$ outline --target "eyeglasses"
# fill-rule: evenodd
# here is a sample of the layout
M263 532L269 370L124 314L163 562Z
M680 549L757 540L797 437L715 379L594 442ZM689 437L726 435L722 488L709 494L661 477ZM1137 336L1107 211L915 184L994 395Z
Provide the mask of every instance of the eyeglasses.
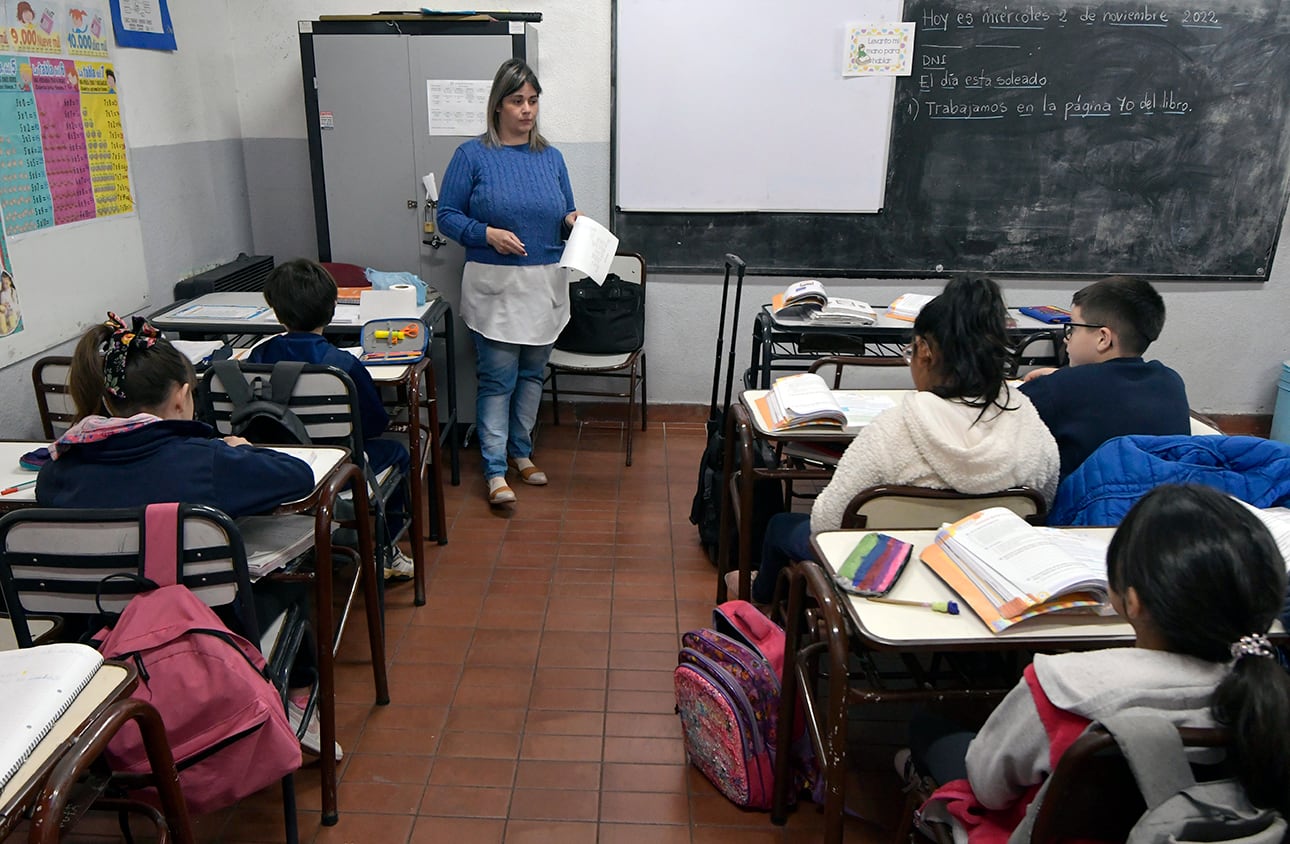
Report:
M1097 328L1105 327L1105 324L1092 324L1068 322L1063 325L1063 338L1068 341L1072 336L1076 327Z
M915 354L915 343L911 342L901 348L901 355L907 365L911 365Z

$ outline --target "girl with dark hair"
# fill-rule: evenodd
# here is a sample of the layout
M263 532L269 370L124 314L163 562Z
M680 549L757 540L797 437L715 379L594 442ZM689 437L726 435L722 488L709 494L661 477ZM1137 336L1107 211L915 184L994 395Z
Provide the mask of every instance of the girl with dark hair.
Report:
M76 407L77 422L51 447L52 460L39 470L35 496L41 506L79 508L128 508L170 502L208 505L234 518L270 511L282 503L306 498L314 488L313 469L303 460L271 449L255 447L239 436L220 437L212 426L193 420L195 376L191 362L141 317L135 316L131 327L109 311L107 322L90 328L76 345L69 372L69 390ZM316 711L303 727L314 670L312 643L299 650L290 682L288 716L306 751L317 754L321 745ZM287 604L303 601L302 585L260 582L253 591L259 619L275 619ZM334 753L339 761L343 752L337 742Z
M753 584L753 600L759 604L771 601L779 571L792 561L811 558L810 533L840 528L844 509L857 492L876 485L894 484L956 490L965 493L989 493L1020 485L1034 487L1051 503L1056 491L1059 461L1056 443L1029 401L1005 383L1006 311L998 285L986 278L961 277L949 281L943 292L924 307L914 323L912 343L904 350L916 391L861 430L843 454L831 481L816 499L809 517L799 513L776 514L768 523L759 570Z
M77 421L56 443L38 477L36 499L43 507L131 507L163 502L203 504L218 508L233 518L270 511L281 503L306 497L313 489L313 472L306 462L274 450L257 448L241 437L220 438L212 427L193 420L193 391L196 381L190 362L141 317L135 317L131 328L110 312L108 322L90 328L76 345L69 373L69 389L77 410Z
M932 800L945 801L956 826L956 840L1003 841L1022 820L1034 796L1060 756L1091 721L1132 708L1158 713L1180 726L1223 726L1229 729L1231 762L1251 802L1261 807L1290 812L1290 680L1265 636L1281 609L1287 586L1286 564L1266 526L1244 506L1210 487L1167 485L1156 488L1136 504L1118 528L1109 547L1107 562L1112 607L1135 629L1135 647L1038 656L962 754L963 733L921 737L918 722L911 726L914 764L919 773L942 783L966 778L972 796L961 800L963 782L948 786Z
M566 165L559 151L547 143L537 129L541 87L533 70L521 59L509 59L498 68L488 101L486 132L458 146L445 172L437 217L441 232L466 248L460 311L476 348L478 384L476 416L489 504L512 504L517 497L506 481L507 472L514 469L523 483L543 486L549 479L532 461L532 433L540 403L544 371L556 339L569 319L569 279L559 264L563 241L578 217Z

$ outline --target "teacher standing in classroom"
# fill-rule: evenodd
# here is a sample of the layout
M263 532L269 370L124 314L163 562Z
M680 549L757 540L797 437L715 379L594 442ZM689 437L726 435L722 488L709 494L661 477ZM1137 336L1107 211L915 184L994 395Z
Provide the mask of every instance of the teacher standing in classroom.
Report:
M531 460L532 434L542 394L543 374L555 341L569 318L568 280L559 263L563 243L578 216L564 159L537 131L541 87L534 72L522 59L504 61L495 75L487 104L487 131L457 148L444 175L437 216L440 232L465 246L466 256L462 282L461 312L476 347L478 385L476 418L490 505L509 504L517 499L506 479L508 469L515 469L520 480L531 485L546 485L548 478Z

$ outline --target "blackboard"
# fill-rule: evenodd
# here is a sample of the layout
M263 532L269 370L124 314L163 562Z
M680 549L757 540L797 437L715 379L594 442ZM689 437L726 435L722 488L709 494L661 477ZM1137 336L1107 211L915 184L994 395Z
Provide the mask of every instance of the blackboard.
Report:
M904 19L918 23L913 74L898 81L892 127L885 205L879 214L614 212L613 225L623 247L646 255L652 269L685 272L718 269L724 252L737 252L759 274L927 277L967 270L1026 277L1087 277L1119 272L1153 278L1267 280L1290 191L1290 0L1221 0L1217 2L983 3L976 0L907 0ZM740 142L756 144L761 117L741 110L738 118L753 121ZM806 155L788 166L828 167Z

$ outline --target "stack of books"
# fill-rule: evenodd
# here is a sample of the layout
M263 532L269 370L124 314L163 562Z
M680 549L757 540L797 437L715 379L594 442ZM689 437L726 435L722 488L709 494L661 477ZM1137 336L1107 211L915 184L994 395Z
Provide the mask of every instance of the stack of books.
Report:
M873 421L879 414L895 405L894 399L883 395L874 396L861 391L831 390L823 378L811 372L777 378L771 390L753 403L766 429L772 432L815 429L853 434Z
M901 295L889 305L887 315L893 318L905 321L912 322L916 319L922 308L933 299L934 295L906 293Z
M1082 532L1035 527L1007 508L988 508L938 530L934 544L924 549L920 558L939 576L950 585L992 630L998 633L1028 618L1055 612L1080 612L1112 615L1107 596L1106 552L1109 539L1094 538Z
M871 325L877 320L877 313L867 303L854 299L829 296L821 282L811 279L794 282L785 291L772 297L772 311L778 317L805 319L827 325Z

